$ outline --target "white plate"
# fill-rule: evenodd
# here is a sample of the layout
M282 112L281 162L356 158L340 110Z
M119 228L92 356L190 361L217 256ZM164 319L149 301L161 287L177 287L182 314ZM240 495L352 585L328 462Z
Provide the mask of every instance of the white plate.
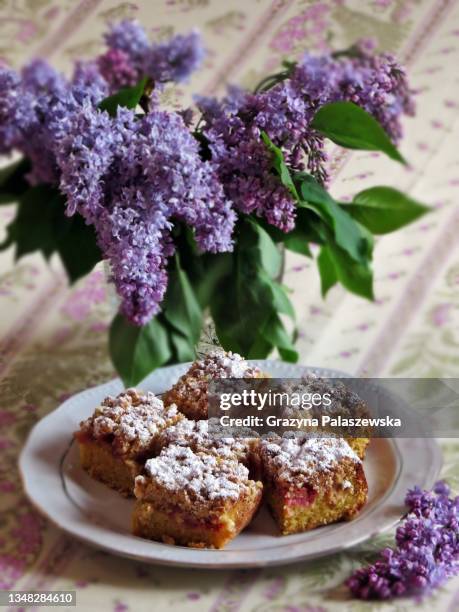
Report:
M369 487L368 503L353 521L326 526L306 533L281 537L277 535L274 523L264 507L249 527L223 550L202 550L156 543L134 536L130 532L130 517L133 501L123 498L105 486L91 479L79 466L77 449L72 440L72 432L77 429L80 421L90 415L98 403L109 394L114 395L122 390L121 380L115 380L72 396L56 410L45 417L34 427L20 456L20 468L26 493L38 509L60 528L85 542L119 555L157 564L207 568L234 568L279 565L313 558L339 551L355 545L389 528L399 521L405 511L403 500L407 489L418 483L421 487L432 487L441 467L441 451L433 439L372 439L364 464ZM261 368L276 377L299 377L309 372L326 377L341 377L346 375L340 372L270 361L255 361ZM142 389L160 393L170 387L190 365L184 364L158 369L140 385Z

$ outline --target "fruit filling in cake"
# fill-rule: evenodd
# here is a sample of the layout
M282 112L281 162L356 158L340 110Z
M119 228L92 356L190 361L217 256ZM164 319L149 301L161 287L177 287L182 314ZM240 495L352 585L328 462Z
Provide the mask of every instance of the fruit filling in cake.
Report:
M193 547L221 548L237 535L250 522L260 503L262 492L262 483L250 480L247 468L238 462L205 452L195 452L189 447L174 444L164 448L159 456L148 460L145 465L145 473L136 478L134 491L137 499L133 515L133 534L149 539Z
M94 414L80 424L80 430L74 434L79 444L81 465L94 478L103 482L126 495L132 495L135 477L141 472L145 459L153 454L157 437L163 430L184 418L173 405L165 408L163 402L151 392L143 393L134 389L129 389L115 397L108 397L95 410Z
M268 440L262 440L261 445L261 456L266 498L280 530L283 535L301 532L323 525L354 517L366 501L368 488L361 461L345 440L332 438L314 438L307 436L294 436Z
M176 404L179 410L190 419L199 420L208 418L208 388L210 380L230 378L264 378L268 377L257 367L253 366L237 353L218 351L213 351L201 360L195 361L188 370L164 396L165 405Z

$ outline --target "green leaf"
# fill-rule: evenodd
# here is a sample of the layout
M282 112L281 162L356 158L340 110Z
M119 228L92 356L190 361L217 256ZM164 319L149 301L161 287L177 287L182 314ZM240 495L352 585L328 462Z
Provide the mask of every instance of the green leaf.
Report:
M247 221L251 226L256 234L256 237L254 243L259 252L259 259L262 267L268 274L272 278L276 278L280 273L282 262L282 258L277 247L267 231L264 230L258 222L248 217Z
M123 88L116 93L106 98L99 103L99 109L106 111L112 116L116 116L118 106L135 109L139 103L141 99L148 81L148 77L143 77L135 86Z
M16 243L15 255L16 259L36 251L41 251L47 260L56 250L60 256L71 283L89 273L102 258L101 253L97 245L95 233L92 227L86 225L82 217L78 214L70 218L65 216L65 198L58 190L46 185L39 185L28 189L19 202L15 219L11 222L7 229L7 240L0 246L0 250Z
M392 159L405 164L406 162L392 142L383 128L373 116L354 103L342 101L324 105L318 110L313 119L311 126L323 135L339 145L351 149L382 151Z
M279 312L287 315L294 320L296 318L295 311L291 302L288 296L284 287L275 281L270 281L270 285L272 294L272 301L274 309Z
M232 257L231 253L222 253L218 254L207 254L196 257L193 263L197 263L196 267L202 264L196 272L190 277L190 281L194 287L196 296L200 305L203 309L207 307L214 292L218 290L218 286L229 273L231 269Z
M55 234L56 247L63 264L66 270L70 283L74 283L79 279L87 275L102 258L102 254L97 244L96 235L92 226L86 225L83 218L77 214L70 218L64 216L64 206L56 219L54 228Z
M261 330L261 336L278 349L283 359L290 362L294 362L298 361L298 354L295 350L291 339L278 315L273 313Z
M354 198L352 204L344 205L346 210L359 222L374 234L385 234L396 230L414 221L428 212L429 208L397 190L391 187L377 186L358 193Z
M30 163L28 159L23 158L5 167L0 169L0 204L8 204L16 201L31 187L25 177L30 170Z
M111 326L109 336L109 348L112 361L125 386L129 387L137 384L152 371L166 363L171 356L171 351L166 330L159 320L155 317L147 324L142 327L138 327L129 323L122 315L118 314L114 319Z
M277 173L278 173L282 183L291 193L296 200L298 200L298 194L289 170L284 160L283 152L275 145L264 131L261 132L261 137L268 150L273 154L273 166Z
M285 248L291 251L308 257L312 257L308 242L305 239L300 233L294 230L287 234L283 242Z
M362 228L328 193L312 176L303 173L298 176L301 181L299 187L302 199L332 228L337 244L349 254L354 260L362 263L371 258L373 242L367 231Z
M288 349L277 347L278 349L279 354L283 361L285 361L291 363L297 363L299 359L299 353L294 349Z
M363 264L353 261L345 251L331 242L328 246L328 251L327 255L333 264L336 276L339 282L350 291L355 294L370 300L374 300L373 289L373 278L372 271L368 263Z
M189 340L181 334L175 330L171 329L169 332L170 341L174 350L174 362L179 363L183 363L189 361L193 361L196 356L195 350L195 346L190 344Z
M262 261L262 255L259 245L260 233L255 225L245 219L240 225L238 232L238 237L232 257L232 265L228 275L220 285L211 297L210 305L211 311L216 327L217 335L223 347L227 350L233 350L248 356L253 347L260 344L260 329L264 322L268 319L273 308L273 295L270 274L264 267ZM265 357L269 349L265 348Z
M335 269L334 263L330 253L330 247L324 244L321 248L317 261L321 282L321 291L322 297L325 297L330 288L334 286L338 282L338 278Z
M56 207L60 206L63 197L51 187L46 185L39 185L29 189L20 200L15 218L8 227L8 232L16 244L15 258L18 259L25 255L38 250L42 250L46 253L54 252L55 244L53 229L53 223Z
M199 304L192 287L184 270L181 268L178 256L176 255L173 266L169 273L168 289L165 298L163 302L162 309L165 319L194 346L199 339L202 327L202 312Z
M248 359L263 359L267 357L273 349L272 343L267 341L261 334L258 334L248 353L246 354Z
M272 278L273 273L277 267L266 263L265 230L260 231L259 225L246 219L239 224L238 237L232 257L232 266L228 273L212 296L210 302L211 312L215 323L218 338L225 349L239 352L251 358L265 358L275 346L274 337L280 349L284 350L284 358L294 359L296 354L292 346L292 342L280 321L278 313L284 313L294 317L294 310L283 287ZM269 250L275 247L270 237ZM268 321L273 321L272 326L267 327Z
M317 211L305 206L297 208L295 227L290 232L286 233L271 225L261 219L257 219L257 223L269 234L271 238L276 244L283 243L285 248L293 252L312 257L309 247L309 243L321 244L324 240L318 231L318 224L320 224Z

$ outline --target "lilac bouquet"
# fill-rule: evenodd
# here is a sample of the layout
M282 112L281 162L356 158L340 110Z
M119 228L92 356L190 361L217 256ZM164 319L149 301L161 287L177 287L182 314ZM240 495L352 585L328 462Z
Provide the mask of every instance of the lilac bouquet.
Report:
M318 57L307 53L297 62L285 62L279 72L264 79L253 93L232 87L222 100L195 96L196 108L172 112L160 107L159 94L164 83L185 81L201 63L205 54L198 33L176 36L167 42L152 44L139 24L127 21L114 25L106 36L107 51L90 62L77 62L71 79L63 76L42 60L34 60L18 73L6 67L0 68L0 154L21 153L21 159L0 171L0 203L19 202L2 248L15 244L17 258L39 249L46 258L57 252L72 282L86 274L102 259L108 260L121 307L110 329L110 349L115 366L126 384L135 384L157 366L193 358L205 311L210 311L221 346L253 358L264 358L276 347L282 359L294 361L298 356L280 315L295 316L292 306L278 278L281 264L279 245L311 258L310 244L319 245L317 261L324 295L337 282L352 292L372 300L372 235L393 231L426 213L426 207L388 186L379 186L357 193L351 203L337 202L327 191L327 160L324 148L327 138L346 148L381 151L397 162L405 163L396 146L401 137L400 116L414 113L412 97L403 69L390 54L375 54L370 41L363 41L344 51Z

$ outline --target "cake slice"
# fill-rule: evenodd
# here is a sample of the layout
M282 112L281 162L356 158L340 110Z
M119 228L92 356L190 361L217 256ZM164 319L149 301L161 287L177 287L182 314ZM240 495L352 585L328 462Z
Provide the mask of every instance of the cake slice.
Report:
M195 421L185 417L172 426L168 427L159 433L155 446L157 455L164 448L170 445L188 446L195 452L205 452L217 455L224 459L239 461L249 469L250 477L256 480L260 479L259 444L259 438L246 435L239 437L229 437L223 436L217 422L213 425L213 420L206 419Z
M81 466L94 478L101 481L125 495L133 495L134 478L142 471L144 461L153 455L158 434L184 417L179 414L175 406L164 407L163 401L150 392L144 393L131 388L115 397L108 397L95 410L94 414L80 424L80 430L74 433L79 445Z
M361 437L351 436L344 426L338 430L326 424L322 424L323 417L350 419L358 418L367 419L372 416L368 405L363 399L343 382L335 380L331 382L324 378L310 374L300 379L290 380L282 385L281 390L290 394L307 395L317 398L326 396L328 401L314 403L308 410L306 416L316 418L320 424L316 429L320 435L344 438L360 458L364 459L370 440L371 428L360 428L365 435ZM305 411L297 407L285 409L285 415L300 417L305 415Z
M280 530L283 535L307 531L319 526L354 517L366 501L368 488L361 461L345 440L334 438L314 438L307 436L295 436L261 441L261 459L264 476L265 496Z
M268 378L258 367L252 365L237 353L219 351L215 351L208 354L205 358L195 361L184 375L180 377L176 384L164 394L164 405L175 404L182 413L190 419L199 420L208 419L208 388L210 380L226 378Z
M237 461L222 458L217 455L203 452L194 452L189 446L171 445L164 448L159 456L148 460L145 465L145 474L136 478L134 491L137 499L133 515L133 531L135 535L162 542L193 547L222 548L248 524L259 506L262 494L262 484L249 479L247 468Z

